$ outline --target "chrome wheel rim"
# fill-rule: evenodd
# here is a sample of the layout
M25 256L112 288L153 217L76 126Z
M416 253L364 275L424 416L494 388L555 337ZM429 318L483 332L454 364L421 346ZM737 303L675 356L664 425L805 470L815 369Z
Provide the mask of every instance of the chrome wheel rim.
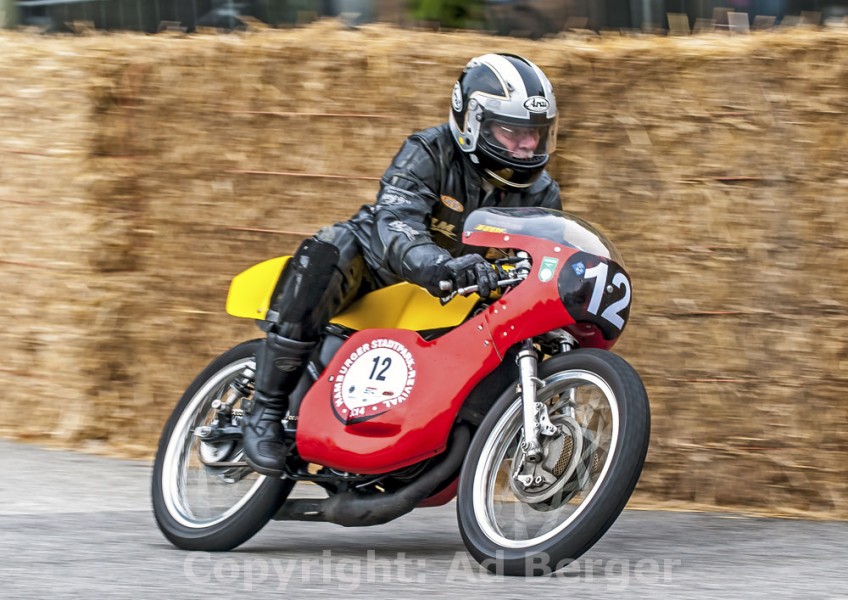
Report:
M242 460L241 444L228 441L215 448L199 440L193 433L197 427L209 424L215 413L211 406L214 400L221 399L231 381L247 367L255 368L253 358L248 358L231 364L216 373L191 398L173 430L163 459L162 482L164 501L170 515L183 526L194 529L208 528L226 520L244 506L258 491L265 478L247 467L217 467L208 465L217 461L238 462Z
M606 477L616 452L620 420L618 401L609 384L596 374L581 369L559 372L545 380L545 386L537 391L537 401L547 405L552 422L565 423L566 417L579 425L583 438L575 441L582 454L580 464L573 472L570 490L557 490L552 501L544 506L523 501L516 492L512 477L521 454L520 445L522 434L522 402L519 395L499 419L485 443L473 475L472 498L475 518L484 535L500 547L519 549L531 547L551 539L563 531L579 517L591 503ZM552 439L539 436L543 446Z

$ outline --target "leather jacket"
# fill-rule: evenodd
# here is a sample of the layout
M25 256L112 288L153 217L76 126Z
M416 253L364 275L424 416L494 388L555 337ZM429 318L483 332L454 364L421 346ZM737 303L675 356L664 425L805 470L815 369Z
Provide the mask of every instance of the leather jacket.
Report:
M356 236L366 262L380 284L385 285L404 280L422 284L425 270L450 258L471 253L485 254L486 249L462 245L461 238L464 221L470 212L481 207L543 207L561 210L560 189L546 171L530 187L518 192L506 192L485 183L466 155L457 148L447 123L412 134L405 142L381 179L381 187L375 204L363 206L347 224Z

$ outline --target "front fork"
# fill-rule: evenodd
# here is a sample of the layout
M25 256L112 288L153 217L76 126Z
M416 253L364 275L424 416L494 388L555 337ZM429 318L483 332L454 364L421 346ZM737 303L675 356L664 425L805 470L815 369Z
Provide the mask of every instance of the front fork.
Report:
M525 340L517 357L521 390L523 413L523 425L524 433L522 445L522 449L528 462L537 463L542 460L542 449L539 439L539 435L548 436L555 435L557 430L549 418L547 408L543 403L537 402L536 395L537 385L541 386L545 384L537 377L538 356L530 340Z

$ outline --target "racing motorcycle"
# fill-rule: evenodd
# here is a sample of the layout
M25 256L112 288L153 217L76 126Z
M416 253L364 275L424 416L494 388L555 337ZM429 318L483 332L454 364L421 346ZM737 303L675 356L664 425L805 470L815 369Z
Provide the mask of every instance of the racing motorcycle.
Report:
M189 386L164 427L154 465L152 495L155 518L164 535L179 548L223 552L246 542L272 519L329 522L351 527L383 524L417 508L444 504L456 497L457 521L468 552L488 570L508 575L538 575L568 564L594 545L621 513L639 478L649 443L650 418L647 394L638 373L610 349L623 332L631 310L631 282L619 253L603 233L578 217L542 208L483 208L469 214L462 235L464 244L486 248L499 277L498 293L484 300L471 288L453 290L443 281L447 298L437 299L413 284L402 283L370 292L338 315L326 327L289 402L283 424L290 451L284 474L276 479L255 473L244 460L240 422L252 392L256 351L263 340L246 341L217 357ZM228 314L262 322L286 256L257 264L233 278L227 297ZM296 484L310 484L325 497L289 498Z

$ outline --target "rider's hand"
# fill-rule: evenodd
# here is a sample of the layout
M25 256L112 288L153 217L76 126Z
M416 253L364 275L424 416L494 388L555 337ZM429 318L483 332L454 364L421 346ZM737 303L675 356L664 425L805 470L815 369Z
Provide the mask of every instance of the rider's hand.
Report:
M482 257L476 254L469 254L448 260L435 267L434 272L436 277L435 284L436 296L447 296L451 290L446 291L438 289L439 281L445 280L450 281L455 289L478 285L478 295L483 298L487 298L497 287L498 277L493 267ZM427 290L433 293L434 289L427 285Z

